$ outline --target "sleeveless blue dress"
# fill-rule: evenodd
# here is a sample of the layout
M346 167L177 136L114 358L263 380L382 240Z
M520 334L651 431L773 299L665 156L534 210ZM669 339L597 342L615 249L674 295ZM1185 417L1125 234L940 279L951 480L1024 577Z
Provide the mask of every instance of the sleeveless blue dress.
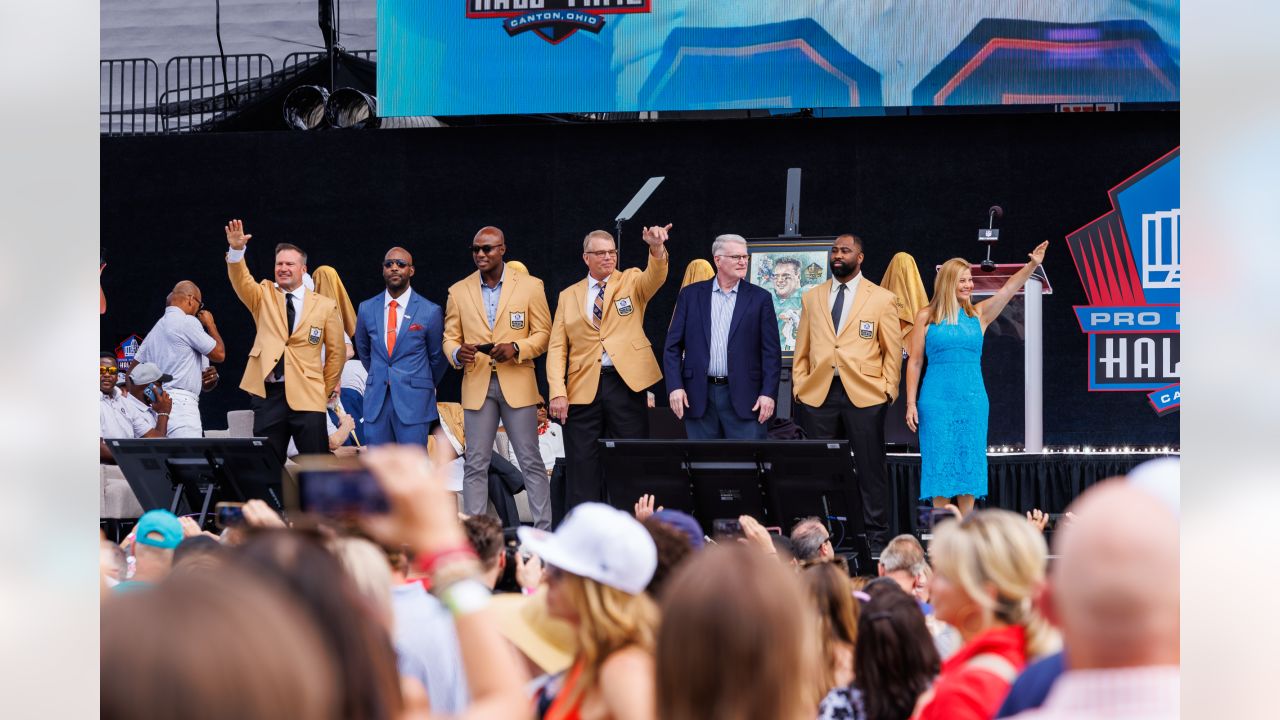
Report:
M981 370L983 338L980 320L960 311L957 324L930 324L925 339L925 355L928 363L918 401L920 446L922 459L921 499L969 494L981 499L988 494L988 478L986 453L989 405Z

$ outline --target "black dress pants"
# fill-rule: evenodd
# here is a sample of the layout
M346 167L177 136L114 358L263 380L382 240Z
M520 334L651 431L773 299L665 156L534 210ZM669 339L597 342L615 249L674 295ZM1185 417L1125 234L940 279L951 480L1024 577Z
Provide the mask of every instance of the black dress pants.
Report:
M600 465L598 440L603 439L642 439L648 437L648 416L644 393L631 390L619 374L606 367L602 372L596 396L591 403L570 405L567 420L564 425L565 458L567 467L565 502L566 513L582 502L603 502L606 497L604 479Z
M488 487L489 499L493 504L498 517L504 528L517 528L521 526L518 510L514 496L525 489L524 476L517 467L505 458L495 452L491 455L488 473Z
M282 465L286 459L289 438L293 439L299 454L317 454L329 452L325 411L298 411L289 407L285 395L284 382L265 383L266 398L251 397L251 408L254 414L253 433L255 437L265 437Z
M847 438L853 451L857 485L862 499L865 530L873 554L883 548L888 542L888 527L889 497L886 464L884 425L887 404L883 403L863 408L856 407L848 397L839 378L835 376L824 403L819 407L803 406L801 425L809 439Z

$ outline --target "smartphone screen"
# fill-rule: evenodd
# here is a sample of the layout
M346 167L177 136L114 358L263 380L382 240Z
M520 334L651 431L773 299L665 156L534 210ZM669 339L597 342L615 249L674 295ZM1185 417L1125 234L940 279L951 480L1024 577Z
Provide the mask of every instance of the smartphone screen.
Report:
M954 513L951 510L943 508L932 508L929 517L929 528L932 529L937 527L944 522L955 519Z
M239 503L222 502L216 506L215 525L220 528L225 528L237 526L244 524L243 505Z
M495 345L494 343L484 343L476 346L476 351L479 353L489 355L493 349Z
M304 512L328 516L341 516L386 514L389 510L388 502L377 480L368 470L361 468L302 470L298 473L298 489L300 509Z
M732 538L745 537L739 520L735 519L713 519L713 534L717 539L724 538Z

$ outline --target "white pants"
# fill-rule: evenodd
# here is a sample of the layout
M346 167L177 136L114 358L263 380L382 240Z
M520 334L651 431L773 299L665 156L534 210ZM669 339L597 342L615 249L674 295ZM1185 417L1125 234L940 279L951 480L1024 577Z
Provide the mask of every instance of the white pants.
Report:
M167 430L167 437L188 438L198 438L203 437L202 423L199 409L198 396L184 390L173 388L165 388L172 400L172 405Z

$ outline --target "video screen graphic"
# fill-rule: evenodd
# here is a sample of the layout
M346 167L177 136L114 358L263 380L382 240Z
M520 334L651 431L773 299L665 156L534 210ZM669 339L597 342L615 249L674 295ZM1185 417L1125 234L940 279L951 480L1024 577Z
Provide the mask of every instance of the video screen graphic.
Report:
M1171 102L1179 101L1179 4L1173 0L1060 2L997 0L861 0L787 0L783 2L732 2L709 0L382 0L378 4L379 112L388 116L711 110Z

